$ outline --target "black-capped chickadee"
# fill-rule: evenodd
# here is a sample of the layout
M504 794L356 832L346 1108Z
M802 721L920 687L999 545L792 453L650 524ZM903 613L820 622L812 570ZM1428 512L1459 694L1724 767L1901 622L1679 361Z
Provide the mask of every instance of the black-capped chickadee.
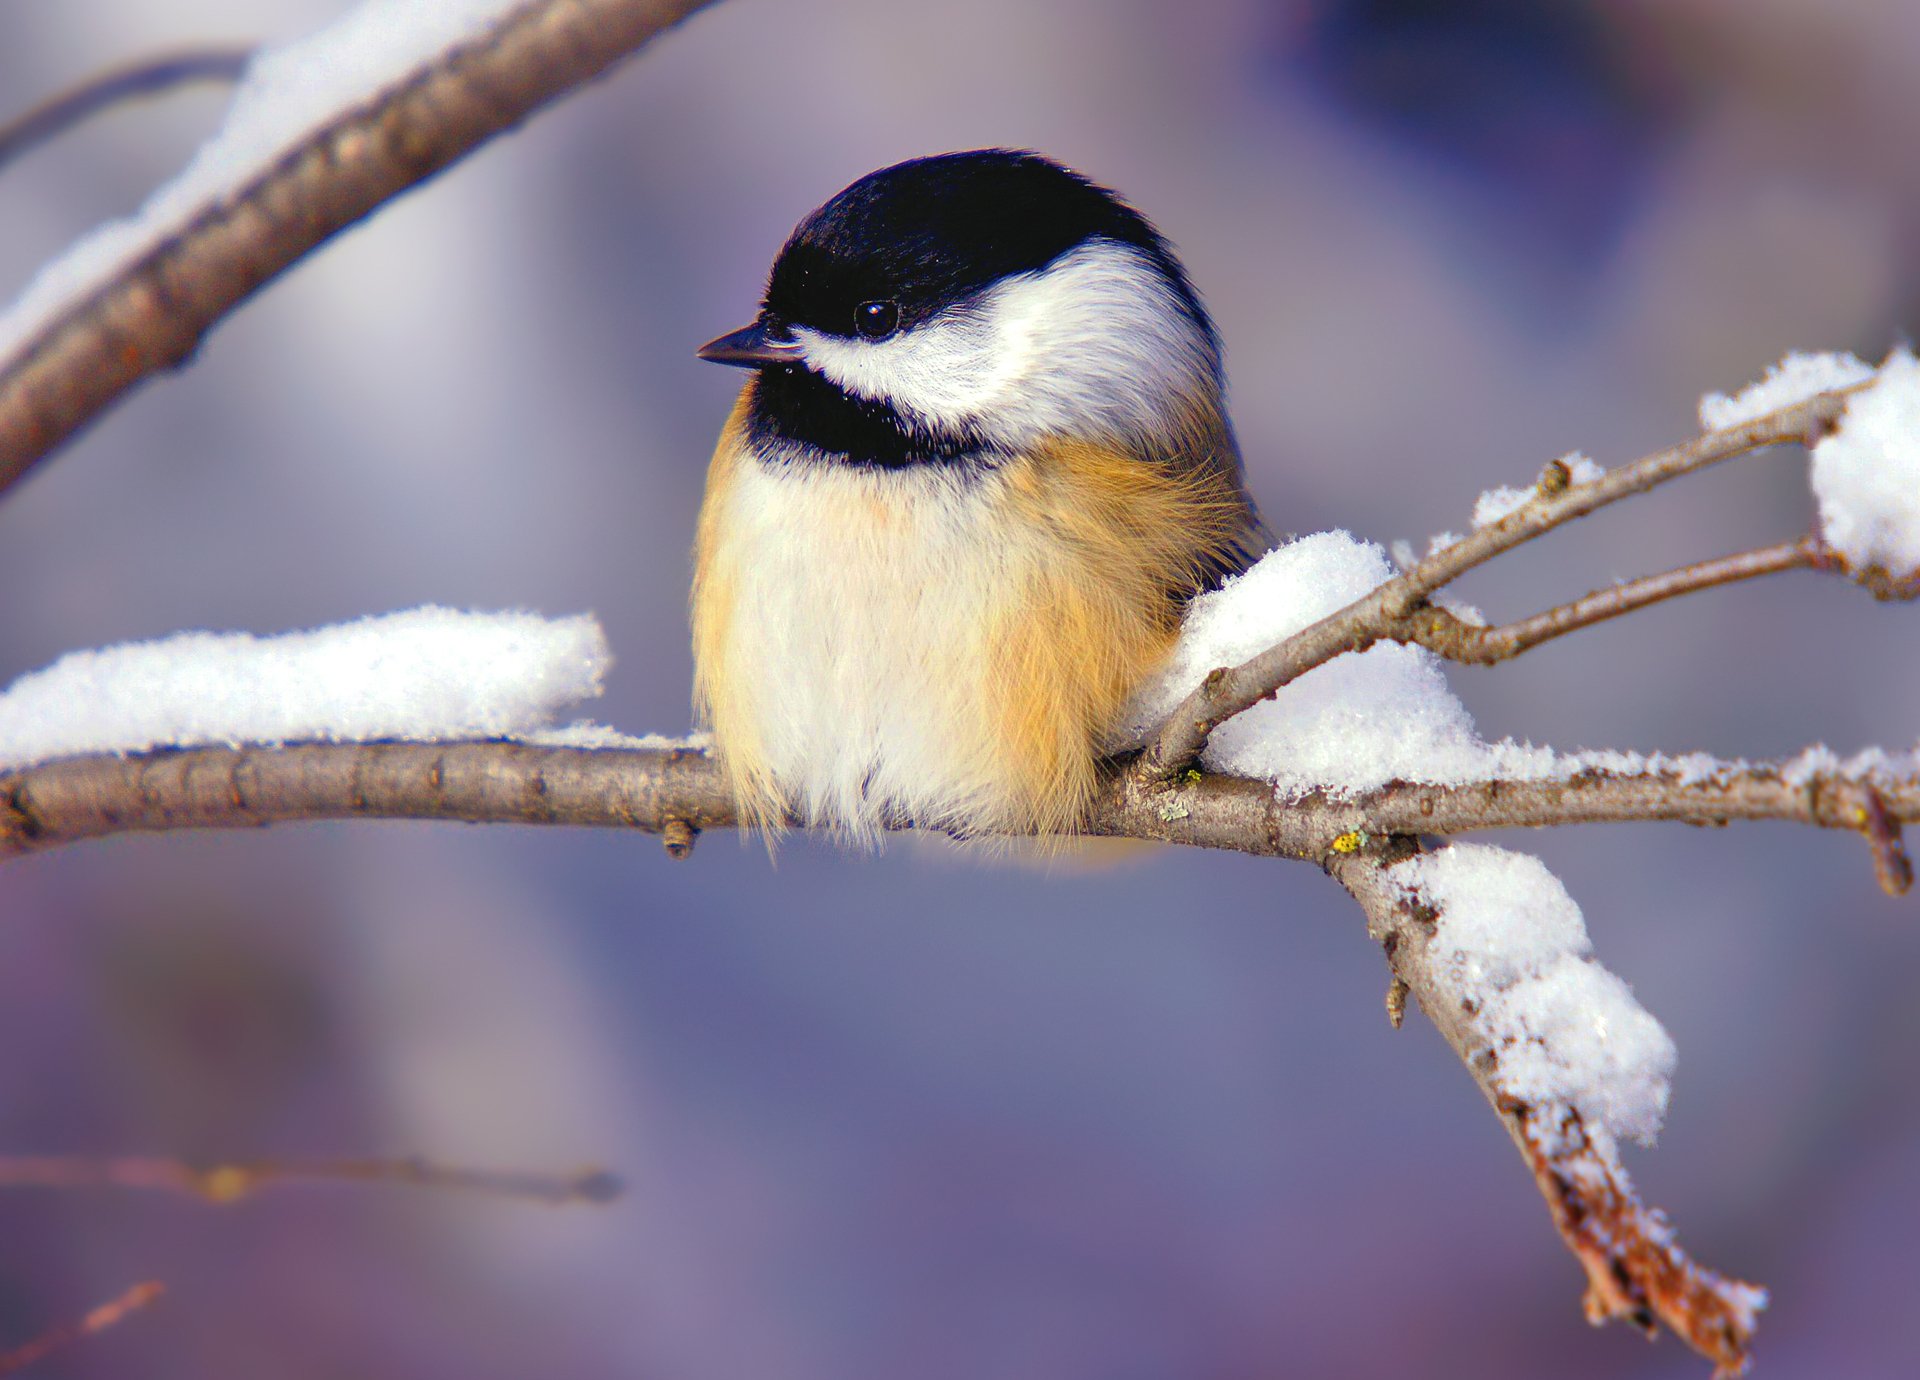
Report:
M713 456L698 529L692 609L697 701L747 821L776 830L789 815L867 841L889 823L911 822L960 834L1070 832L1083 817L1127 699L1170 651L1187 601L1254 560L1268 542L1247 494L1224 400L1220 342L1180 263L1152 225L1113 193L1034 153L988 150L917 159L864 176L802 221L777 258L755 323L704 346L700 358L752 369Z

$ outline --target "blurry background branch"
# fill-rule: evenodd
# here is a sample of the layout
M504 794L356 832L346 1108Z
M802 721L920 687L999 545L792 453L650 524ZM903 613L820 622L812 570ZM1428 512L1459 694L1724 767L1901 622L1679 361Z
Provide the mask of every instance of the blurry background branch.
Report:
M0 169L35 147L52 140L91 117L132 100L156 96L190 84L237 82L253 50L245 47L229 46L179 51L146 58L105 71L0 124Z
M165 1293L165 1286L156 1281L147 1281L134 1286L116 1298L90 1310L78 1320L57 1326L25 1344L0 1354L0 1376L10 1375L35 1365L49 1356L77 1341L112 1327L129 1315L150 1305Z
M33 1188L73 1189L107 1187L175 1192L223 1205L241 1201L266 1188L291 1184L342 1183L377 1184L467 1191L552 1205L609 1202L622 1192L618 1180L604 1170L590 1168L564 1174L473 1169L419 1159L262 1160L197 1164L171 1158L0 1155L0 1189Z
M17 481L28 468L145 377L185 362L208 330L249 295L327 239L565 93L590 80L711 0L530 0L475 42L455 48L370 103L317 127L238 193L202 207L185 231L140 256L49 321L0 367L0 490Z

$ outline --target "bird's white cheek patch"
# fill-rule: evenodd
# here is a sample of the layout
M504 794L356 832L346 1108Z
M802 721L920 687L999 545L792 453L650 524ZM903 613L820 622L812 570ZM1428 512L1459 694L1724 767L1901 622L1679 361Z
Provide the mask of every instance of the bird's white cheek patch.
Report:
M1136 248L1097 240L1072 251L1044 270L1008 278L977 297L882 341L868 341L794 327L808 363L845 392L886 403L909 417L946 430L975 432L1003 444L1021 447L1050 434L1156 435L1173 400L1207 395L1213 389L1219 363L1212 341L1186 310L1159 270Z
M793 328L809 363L838 387L861 398L886 402L929 423L959 428L991 409L1022 363L990 315L948 312L882 341L846 340L801 327Z

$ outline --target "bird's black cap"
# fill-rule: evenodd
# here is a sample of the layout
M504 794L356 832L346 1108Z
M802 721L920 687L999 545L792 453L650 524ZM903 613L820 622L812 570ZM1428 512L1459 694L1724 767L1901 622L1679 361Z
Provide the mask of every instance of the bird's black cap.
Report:
M854 335L856 309L868 301L897 304L899 326L909 326L1011 274L1038 270L1089 239L1100 238L1135 247L1162 271L1181 302L1204 328L1207 319L1181 267L1155 229L1114 193L1034 152L992 149L938 155L905 162L864 176L803 220L783 250L771 273L762 318L771 326L798 324L839 335Z

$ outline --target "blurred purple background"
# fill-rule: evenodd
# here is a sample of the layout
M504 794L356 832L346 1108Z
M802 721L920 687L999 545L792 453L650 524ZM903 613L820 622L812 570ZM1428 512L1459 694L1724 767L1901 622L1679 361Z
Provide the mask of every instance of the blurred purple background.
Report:
M1501 1131L1428 1026L1386 1027L1383 966L1351 905L1309 867L1165 850L1108 871L988 868L909 841L874 859L709 837L687 865L633 836L400 825L110 841L0 871L0 1151L243 1157L417 1153L488 1168L607 1165L630 1189L613 1208L553 1209L388 1188L288 1188L226 1210L136 1193L0 1191L0 1348L156 1275L173 1289L160 1307L40 1368L48 1376L853 1378L1139 1380L1318 1375L1705 1376L1690 1352L1580 1320L1578 1276ZM728 0L620 72L347 235L219 328L189 372L145 388L0 506L0 680L78 647L196 627L278 630L425 602L599 613L621 658L599 717L639 732L687 723L686 556L707 453L738 379L690 351L749 316L769 260L797 217L865 170L927 151L1001 143L1042 149L1125 191L1174 239L1220 320L1253 488L1277 530L1345 528L1381 542L1463 525L1475 495L1576 446L1610 464L1690 434L1697 394L1741 384L1791 347L1881 353L1915 317L1920 167L1910 153L1920 9L1873 0L1205 2ZM1682 1058L1664 1143L1629 1164L1702 1259L1771 1284L1760 1375L1920 1374L1920 1194L1920 905L1880 896L1859 840L1759 825L1712 833L1646 825L1507 840L1545 855L1584 904L1600 953L1674 1033ZM1808 576L1703 596L1454 680L1490 737L1754 754L1920 738L1916 614ZM1809 508L1796 457L1739 465L1575 530L1463 588L1494 615L1519 615L1614 578L1797 534ZM214 124L221 99L200 91L103 120L0 174L0 296L84 228L135 205ZM0 111L18 109L104 64L192 40L293 36L339 10L320 0L69 0L0 11Z

